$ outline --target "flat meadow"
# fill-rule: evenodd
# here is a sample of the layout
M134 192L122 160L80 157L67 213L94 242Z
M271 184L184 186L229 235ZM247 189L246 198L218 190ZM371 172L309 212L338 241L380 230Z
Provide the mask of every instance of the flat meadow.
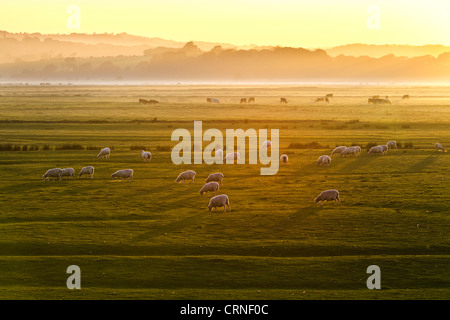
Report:
M24 86L2 85L0 92L0 299L272 299L276 300L325 299L450 299L450 153L435 151L435 142L450 148L450 95L448 87L430 86L324 86L266 85L68 86ZM260 176L261 164L224 165L172 164L172 130L183 128L193 131L194 120L203 120L203 129L216 128L225 133L226 129L280 129L280 152L289 155L289 164L280 166L277 175ZM209 196L198 193L208 174L221 171L225 178L219 192L229 196L232 212L208 211ZM74 168L77 174L83 166L95 166L94 178L69 179L43 182L42 175L50 168ZM316 160L320 155L329 154L338 145L361 145L361 157L333 158L330 167L317 167ZM322 190L339 189L341 204L316 205L313 200ZM397 140L399 150L389 150L385 156L368 157L366 145L384 144L391 140ZM81 290L68 290L66 268L77 264L81 270ZM366 285L369 265L378 265L381 270L381 290L369 290ZM134 181L113 181L110 176L116 169L134 169ZM175 179L184 169L197 171L195 183L176 184ZM389 96L392 105L368 105L367 98L373 95ZM100 148L112 147L111 159L96 158ZM152 153L152 161L145 164L140 154L141 147ZM330 103L314 103L315 98L333 92ZM256 104L239 104L240 97L255 96ZM157 105L138 104L138 98L159 100ZM207 104L206 97L220 98L221 104ZM288 104L279 104L280 97L286 97ZM410 94L410 100L401 100L402 94Z

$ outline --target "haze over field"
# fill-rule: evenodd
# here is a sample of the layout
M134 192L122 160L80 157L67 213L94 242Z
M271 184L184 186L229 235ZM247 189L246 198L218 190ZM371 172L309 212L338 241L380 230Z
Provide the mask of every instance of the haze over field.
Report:
M339 3L329 0L316 1L266 0L257 2L253 0L216 2L202 0L184 1L179 0L146 2L131 0L126 3L95 1L80 1L76 2L43 0L37 3L20 0L2 4L0 40L0 82L97 82L120 83L141 82L158 83L165 82L237 82L241 83L326 82L450 83L450 44L447 32L450 28L450 4L444 0L379 2L347 0Z
M355 45L330 49L329 53L321 49L310 50L299 47L265 47L239 48L230 44L222 44L190 41L185 44L158 38L146 38L123 34L88 35L84 34L61 35L13 34L4 32L0 44L1 48L0 55L0 81L59 81L82 82L100 81L113 82L142 81L176 81L279 82L311 81L316 82L438 82L442 83L450 82L450 48L443 46L414 47L410 46L375 46ZM398 52L409 54L411 58L390 54L379 57L370 57L365 53L369 51L374 52L374 56L389 52ZM344 55L345 52L355 53L355 56ZM422 56L413 56L417 54L429 53Z

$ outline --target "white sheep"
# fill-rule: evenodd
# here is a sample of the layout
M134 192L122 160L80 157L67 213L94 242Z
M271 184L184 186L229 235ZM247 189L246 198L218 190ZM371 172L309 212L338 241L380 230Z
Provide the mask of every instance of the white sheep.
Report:
M341 146L337 147L332 151L331 156L333 156L335 154L339 154L346 148L348 147L345 146Z
M46 180L48 177L50 181L50 178L59 178L57 179L60 180L62 179L62 169L58 168L54 168L52 169L47 170L47 172L42 176L43 180Z
M148 151L141 150L141 154L143 159L144 159L144 162L150 162L152 157L152 154Z
M179 175L176 179L175 181L176 183L183 182L186 180L191 180L191 183L194 183L194 179L195 179L196 172L191 170L190 170L180 173Z
M202 196L205 193L210 192L214 192L214 195L216 195L216 194L219 189L219 183L218 183L214 181L212 182L205 183L199 192Z
M63 168L62 171L61 178L66 177L71 177L72 179L74 178L75 170L72 168Z
M378 154L384 155L384 152L382 147L380 146L375 146L369 149L371 150L368 151L368 155L371 156Z
M442 144L438 143L435 144L437 151L441 151L446 152L446 150L443 146Z
M331 157L327 155L323 155L319 157L317 161L318 166L324 166L329 167L329 166L331 162Z
M226 207L227 205L230 212L231 210L229 199L227 195L223 194L224 195L218 195L211 198L209 203L208 206L209 211L211 211L213 208L224 207L224 212L226 211Z
M267 141L263 141L265 142L263 143L261 148L263 149L270 148L271 146L271 141L269 140L265 140Z
M110 148L106 147L106 148L101 149L98 155L96 156L99 158L101 157L110 158L110 154L111 152Z
M334 201L336 206L336 203L339 202L340 204L339 193L337 190L334 189L328 190L321 192L319 196L314 199L316 205L322 201Z
M386 145L380 145L377 147L380 147L382 149L383 153L383 154L387 153L388 149L388 146Z
M111 175L111 179L116 179L120 180L125 179L129 179L133 180L134 171L131 169L122 169L124 170L119 170L114 173Z
M348 155L352 155L356 157L357 155L357 149L354 147L348 147L341 151L340 156L342 157L346 157Z
M83 167L80 171L78 175L79 178L83 176L84 175L90 175L91 179L93 178L94 172L94 167L92 166L86 166L88 167Z
M218 173L213 173L208 176L205 182L206 183L214 181L219 183L222 184L223 184L223 180L224 176L221 172L216 172Z
M226 163L231 163L235 160L240 160L240 154L239 152L235 152L233 153L229 153L225 156L224 161L225 159Z
M389 150L390 149L394 149L392 148L398 149L397 146L396 141L392 141L394 140L390 141L386 144Z
M361 147L359 146L354 146L354 147L356 150L356 156L360 156L361 151Z
M280 157L280 162L284 164L287 164L288 162L288 156L286 154L282 154Z

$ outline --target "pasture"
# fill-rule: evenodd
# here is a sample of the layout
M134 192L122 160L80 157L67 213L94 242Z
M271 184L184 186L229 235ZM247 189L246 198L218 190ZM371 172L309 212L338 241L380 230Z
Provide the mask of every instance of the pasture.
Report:
M450 95L447 87L317 86L173 86L0 86L0 145L35 146L34 151L0 151L0 299L388 299L450 299L450 153L436 152L434 142L450 148ZM175 142L170 141L172 131L178 128L193 130L193 120L203 120L203 129L280 129L280 152L289 155L289 165L281 165L276 176L260 176L260 165L173 165L170 154ZM232 212L208 211L209 197L198 193L208 174L221 171L225 181L218 191L229 196ZM95 167L94 178L44 182L41 177L47 169L73 167L76 172L88 164ZM361 158L333 158L330 167L318 167L315 162L321 154L330 154L335 145L362 146ZM383 144L394 139L403 147L388 152L386 156L368 157L365 146L370 143ZM339 189L341 204L314 205L314 198L325 189ZM66 269L70 264L81 267L81 290L68 290ZM366 268L374 264L381 268L381 290L368 290ZM134 181L113 182L110 177L117 169L134 169ZM176 184L175 179L183 170L195 170L197 174L194 184ZM367 97L376 94L389 95L393 105L367 105ZM112 148L111 159L97 159L98 150L107 146ZM140 154L141 146L152 153L152 161L145 164ZM315 98L334 92L329 104L315 102ZM159 105L139 105L138 98L159 100ZM256 97L256 104L239 104L240 97ZM206 97L217 97L221 104L206 104ZM279 97L287 97L288 104L279 105ZM410 100L401 101L402 94L410 94Z

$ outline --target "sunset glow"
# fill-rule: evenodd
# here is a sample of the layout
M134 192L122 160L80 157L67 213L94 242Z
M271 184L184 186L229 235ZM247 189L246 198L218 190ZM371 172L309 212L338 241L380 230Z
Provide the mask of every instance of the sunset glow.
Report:
M65 0L61 1L41 0L43 1L7 0L2 2L0 13L1 29L10 32L70 33L74 32L85 33L127 33L150 37L159 37L180 41L205 41L229 43L239 45L276 45L311 48L318 47L323 48L351 43L384 44L405 44L414 45L437 44L450 45L448 33L450 29L450 2L443 0L417 1L387 1L349 0L339 1L323 0L319 1L269 0L262 1L244 0L213 1L209 0L175 0L153 1L131 0L126 2L108 1ZM80 8L80 29L68 29L67 22L69 15L67 9L71 4ZM379 12L378 27L370 27L374 6Z

